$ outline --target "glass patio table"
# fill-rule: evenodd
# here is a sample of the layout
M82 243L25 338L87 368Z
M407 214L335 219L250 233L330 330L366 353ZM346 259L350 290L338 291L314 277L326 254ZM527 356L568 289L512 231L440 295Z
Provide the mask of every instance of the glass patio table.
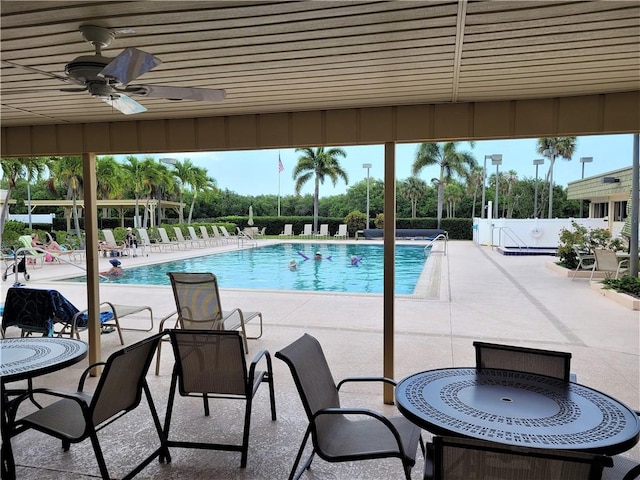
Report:
M13 401L8 396L18 393L6 389L7 383L23 380L31 381L32 378L57 371L79 362L87 356L87 344L79 340L45 337L23 337L19 338L0 339L0 388L2 444L1 448L2 462L2 473L1 478L15 478L15 467L11 445L12 427L15 415Z
M394 391L398 408L403 415L417 425L435 434L469 437L511 445L553 449L562 449L614 455L628 450L638 443L640 436L640 419L630 408L613 398L592 388L550 377L509 370L464 368L447 368L416 373L400 381Z

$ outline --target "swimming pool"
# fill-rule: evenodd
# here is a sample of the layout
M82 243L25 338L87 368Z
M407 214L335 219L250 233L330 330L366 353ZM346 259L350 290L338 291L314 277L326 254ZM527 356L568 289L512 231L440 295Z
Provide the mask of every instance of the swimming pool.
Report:
M111 283L145 285L169 285L169 279L165 273L175 271L200 272L212 272L217 276L220 288L233 288L365 293L383 293L383 245L341 244L307 244L284 243L191 258L153 265L125 268L123 276L105 280ZM397 294L412 294L425 264L424 247L396 245L396 277L395 288ZM313 260L315 251L322 252L323 260ZM84 282L87 277L78 277L67 281ZM297 267L290 270L289 262L296 259ZM351 265L352 255L360 259L355 266Z

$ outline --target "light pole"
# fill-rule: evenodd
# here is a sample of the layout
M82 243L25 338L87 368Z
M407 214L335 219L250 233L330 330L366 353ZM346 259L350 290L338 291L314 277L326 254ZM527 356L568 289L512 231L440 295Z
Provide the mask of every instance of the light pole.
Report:
M369 175L370 169L373 165L370 163L365 163L361 166L367 170L367 192L366 213L366 228L369 229L370 224L369 211L370 207L369 200L370 202L369 191Z
M536 169L535 177L534 198L534 205L533 218L537 218L537 211L538 189L538 171L539 165L544 164L544 159L534 159L533 161L533 165L535 165Z
M28 209L28 217L29 229L31 232L32 228L32 218L31 199L30 186L30 182L28 179L27 185L27 189L28 205L27 203Z
M584 164L593 162L593 157L580 157L580 162L582 165L581 169L582 171L581 175L581 179L584 179ZM581 199L580 202L580 218L583 218L583 199Z
M492 160L492 164L496 166L495 190L494 205L494 218L498 219L498 198L499 176L499 167L502 162L502 154L495 154L491 156Z
M485 200L486 172L486 165L487 159L501 159L501 154L494 154L490 155L484 155L484 162L482 174L483 185L482 186L482 199L481 218L486 218L485 204Z
M552 206L553 198L553 172L555 159L558 154L556 147L551 147L543 150L543 156L550 158L549 183L549 194L548 217L549 219L553 218L552 216L552 212L553 204Z
M159 188L158 202L157 207L158 211L157 216L157 226L159 227L161 223L162 213L161 205L162 187L162 183L160 183ZM170 165L175 165L178 160L174 158L159 158L159 162Z

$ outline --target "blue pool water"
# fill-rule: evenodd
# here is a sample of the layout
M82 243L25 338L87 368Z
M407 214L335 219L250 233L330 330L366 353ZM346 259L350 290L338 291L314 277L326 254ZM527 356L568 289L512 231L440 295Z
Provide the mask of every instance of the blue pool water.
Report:
M167 273L174 271L199 272L211 272L217 275L220 288L229 288L370 293L383 293L383 245L339 244L306 244L278 244L255 248L222 253L145 266L126 268L123 276L105 280L111 283L145 285L169 285ZM425 263L424 246L396 246L396 294L412 294ZM295 259L298 265L295 270L289 270L289 262ZM321 251L323 260L313 260L315 251ZM350 264L351 255L360 258L355 267ZM77 277L69 281L85 281L85 277Z

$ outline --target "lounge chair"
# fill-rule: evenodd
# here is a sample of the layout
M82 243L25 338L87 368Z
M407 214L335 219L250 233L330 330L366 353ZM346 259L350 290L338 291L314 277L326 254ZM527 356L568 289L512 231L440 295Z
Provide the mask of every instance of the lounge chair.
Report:
M289 479L298 478L309 468L316 452L322 459L331 462L340 462L395 457L401 459L406 479L411 480L411 470L415 463L418 443L423 447L420 428L402 416L388 417L369 409L361 408L344 408L340 406L339 388L347 382L379 381L395 385L393 380L381 377L351 378L344 379L336 385L319 342L312 336L305 334L296 341L274 354L289 366L309 422L290 474ZM310 456L296 476L296 472L310 435L312 439L313 449ZM362 473L363 477L375 478L375 474L366 475Z
M258 311L247 311L237 308L230 310L223 310L216 275L209 273L168 272L177 308L176 312L162 319L160 323L160 331L163 331L165 322L177 315L176 325L184 329L236 330L240 329L246 352L248 352L248 344L247 339L257 339L261 337L263 332L263 320L262 313ZM259 335L252 337L247 336L245 325L255 317L259 318ZM161 346L159 346L157 357L156 375L159 373Z
M227 241L228 242L235 240L237 238L236 235L229 232L228 231L225 226L219 226L220 232L221 230L222 235Z
M260 237L264 238L266 234L266 227L262 227L261 229L256 228L255 236L256 238Z
M346 224L340 224L338 230L333 236L337 239L348 239L349 236Z
M482 342L475 341L473 345L476 353L476 369L503 369L514 370L548 376L567 381L576 381L576 375L570 373L571 353L515 346Z
M217 245L218 241L215 237L211 237L208 232L207 228L205 226L201 226L199 227L201 234L202 238L211 246L213 246Z
M115 255L129 255L129 248L124 244L118 244L114 237L113 232L109 229L103 229L102 233L106 241L99 243L99 250L102 251L104 256Z
M177 242L184 245L186 249L189 249L194 247L194 242L190 239L186 239L183 235L182 231L180 227L173 227L174 230L175 240Z
M608 456L562 450L522 447L513 446L474 439L435 436L433 440L433 449L429 448L429 454L425 460L424 480L466 480L470 478L483 478L495 480L529 480L550 479L575 480L598 479L602 477L603 467L613 464Z
M299 235L300 238L312 238L313 235L312 230L312 224L305 224L303 228L303 230Z
M614 251L606 249L594 249L595 261L595 267L592 271L590 278L591 281L593 278L593 273L596 271L604 272L607 279L612 277L616 279L622 274L623 275L629 270L629 258L619 258Z
M285 224L284 227L283 232L279 235L280 237L289 238L293 237L293 225L291 224Z
M160 243L166 247L164 248L169 248L173 251L175 249L179 249L182 245L186 250L186 246L176 241L172 241L169 237L164 227L158 227L157 230L160 237Z
M217 241L221 243L223 242L226 244L231 239L228 237L223 236L218 226L214 225L211 226L214 236L214 237Z
M55 290L36 289L20 287L8 288L2 319L2 334L4 338L7 327L15 326L21 329L21 336L29 335L33 333L39 333L45 336L58 336L67 335L71 338L79 338L79 331L87 329L88 319L85 311L81 312L59 292ZM119 322L112 311L105 311L100 314L100 322L103 327L115 327L120 337L121 344L124 344ZM104 304L100 304L102 309ZM56 331L56 326L60 327Z
M193 245L199 248L203 248L207 246L210 243L203 238L198 237L198 236L193 226L188 226L187 228L189 235L189 237Z
M18 239L20 246L16 252L16 257L22 253L25 257L27 264L36 267L38 264L40 267L43 265L46 254L48 253L47 250L42 247L36 247L32 246L32 241L31 236L27 235L22 235Z
M592 252L579 249L578 247L574 245L573 249L578 260L578 264L572 275L572 282L576 275L579 270L592 270L596 267L595 256Z
M32 390L36 396L47 395L56 401L17 420L10 436L16 435L28 429L33 429L61 440L64 451L68 451L71 443L78 443L90 437L102 479L108 480L110 477L100 444L97 432L139 406L144 392L159 442L159 446L129 473L121 479L131 479L157 457L170 463L171 458L146 378L147 373L160 338L158 334L111 354L106 362L100 362L89 366L82 374L76 392L65 392L40 388ZM85 378L98 366L105 366L93 394L84 391ZM125 465L129 465L146 442L129 442L132 444ZM110 435L118 435L132 439L131 433L127 427L111 429ZM26 395L15 400L17 404L30 396ZM9 437L2 441L10 441Z
M329 237L329 228L328 224L321 224L320 227L319 232L314 235L314 237L321 239L328 239Z
M164 433L169 447L177 447L234 451L241 452L241 468L246 468L248 452L251 414L254 396L262 383L268 383L271 409L271 420L276 421L276 409L271 357L268 351L262 350L255 356L247 369L242 336L238 331L195 330L173 329L169 333L176 361L173 371L167 405L164 427ZM199 442L191 433L179 435L183 440L174 439L170 435L172 413L175 406L176 388L182 397L195 397L203 399L205 416L209 416L209 399L230 399L241 400L245 402L243 431L241 444ZM180 419L180 430L184 431L186 427L184 415ZM257 370L260 360L264 365L264 371ZM202 422L201 416L197 416L192 420Z
M139 238L140 236L139 246L142 255L147 255L147 249L152 253L154 249L160 253L165 247L161 243L151 242L148 232L146 228L137 228Z

